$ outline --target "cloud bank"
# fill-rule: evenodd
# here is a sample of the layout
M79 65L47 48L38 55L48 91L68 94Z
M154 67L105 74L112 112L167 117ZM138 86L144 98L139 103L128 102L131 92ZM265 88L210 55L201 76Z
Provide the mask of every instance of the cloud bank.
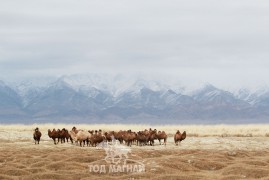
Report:
M155 75L169 74L187 84L190 83L209 82L221 87L231 87L246 86L253 87L269 84L268 75L269 59L269 30L269 2L264 0L253 1L247 0L224 0L216 1L206 0L202 1L196 0L185 1L181 0L170 0L166 1L156 0L146 0L129 1L119 0L109 1L101 0L85 1L63 0L55 1L49 0L37 1L31 0L21 1L17 0L11 1L1 1L0 12L0 78L9 79L14 79L22 77L45 76L60 76L66 74L89 73L147 73Z

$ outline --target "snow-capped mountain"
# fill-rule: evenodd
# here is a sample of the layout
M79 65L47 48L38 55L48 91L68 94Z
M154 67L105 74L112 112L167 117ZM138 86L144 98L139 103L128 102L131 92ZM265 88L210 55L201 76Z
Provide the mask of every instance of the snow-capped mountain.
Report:
M1 107L6 108L19 107L20 105L20 100L21 100L19 95L11 88L8 86L2 81L0 81L0 103Z
M91 75L81 75L65 76L52 80L48 80L38 81L38 79L12 83L0 81L0 123L21 122L27 123L34 122L116 122L126 123L130 122L135 123L162 123L164 119L168 123L197 123L201 122L214 123L219 123L254 122L266 122L269 116L269 91L264 89L252 93L246 89L239 90L235 93L220 89L209 84L196 90L189 94L183 90L187 88L176 84L170 84L165 81L140 77L127 77L120 75L112 76L106 75L95 74Z
M255 102L259 99L258 98L261 94L256 92L252 92L247 89L240 89L239 91L235 93L235 97L248 103L252 105L254 105L258 102Z
M217 88L212 85L208 84L201 89L196 91L193 95L193 98L198 102L202 103L209 104L209 103L215 106L246 106L249 104L244 101L240 99L235 97L231 92L225 91Z
M147 88L152 90L157 91L163 90L167 88L167 85L164 84L155 80L142 78L141 77L133 76L116 75L100 74L78 74L76 75L67 76L63 76L59 79L61 80L72 86L75 90L78 90L82 88L95 88L102 91L105 91L116 97L123 93L127 91L130 92L134 92L139 93L140 89Z

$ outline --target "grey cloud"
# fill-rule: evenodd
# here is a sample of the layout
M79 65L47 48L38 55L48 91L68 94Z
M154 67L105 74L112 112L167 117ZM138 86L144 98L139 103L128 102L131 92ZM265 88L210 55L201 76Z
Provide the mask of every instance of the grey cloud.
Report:
M0 76L8 76L7 72L13 72L14 76L25 73L34 75L39 74L45 74L58 75L93 71L98 72L125 72L140 71L158 73L158 72L169 73L186 78L188 80L199 79L218 83L221 77L221 83L232 85L230 80L233 76L234 86L237 82L252 83L257 81L267 73L266 67L269 67L269 36L268 31L269 1L238 0L212 1L208 0L202 1L195 0L185 1L177 1L173 0L167 1L156 0L142 1L125 1L121 0L111 1L62 1L38 1L28 0L26 1L1 1L0 14ZM252 82L242 81L242 73L245 78L249 78ZM263 83L269 83L269 81L263 81ZM229 72L229 77L225 76Z

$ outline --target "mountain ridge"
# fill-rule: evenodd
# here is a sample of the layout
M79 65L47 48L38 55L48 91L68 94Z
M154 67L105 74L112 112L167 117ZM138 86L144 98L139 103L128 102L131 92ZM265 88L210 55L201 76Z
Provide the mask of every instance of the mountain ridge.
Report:
M120 83L111 77L103 81L100 76L95 77L85 76L82 78L78 76L63 76L47 83L37 85L31 81L19 83L12 86L0 80L0 123L48 122L73 122L104 123L108 122L127 123L198 123L213 123L258 122L268 122L269 114L269 91L263 90L263 93L255 94L245 90L236 94L225 90L220 89L208 83L203 87L188 94L184 92L185 87L176 88L174 89L164 83L153 80L145 80L140 78L130 80L126 85L121 77L117 77Z

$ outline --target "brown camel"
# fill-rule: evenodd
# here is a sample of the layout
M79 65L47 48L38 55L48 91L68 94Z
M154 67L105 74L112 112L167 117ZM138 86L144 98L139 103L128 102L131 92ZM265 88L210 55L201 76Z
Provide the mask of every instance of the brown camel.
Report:
M34 132L33 135L34 141L35 139L35 145L36 143L39 144L40 139L42 135L42 133L40 132L38 127L37 127Z

